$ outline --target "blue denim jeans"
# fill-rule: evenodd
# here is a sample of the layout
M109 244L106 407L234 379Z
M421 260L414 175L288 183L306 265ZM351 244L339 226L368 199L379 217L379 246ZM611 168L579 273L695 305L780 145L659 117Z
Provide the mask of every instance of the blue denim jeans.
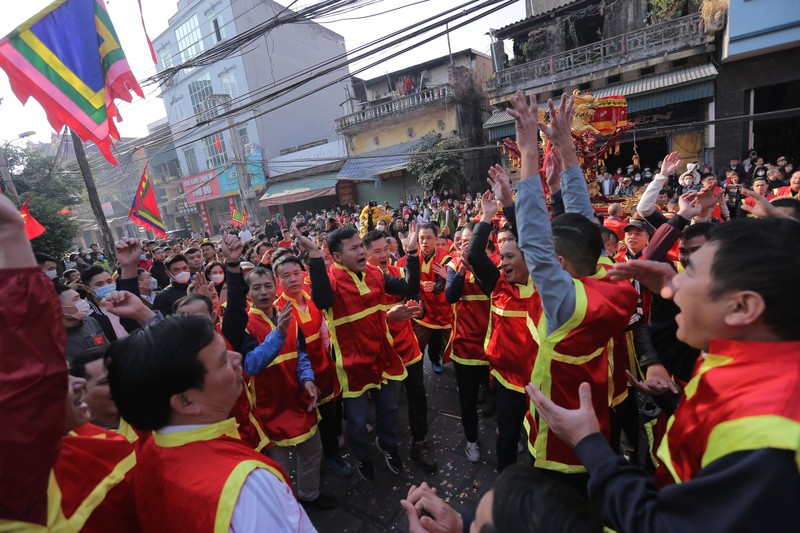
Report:
M398 410L397 399L400 382L396 381L390 381L379 389L373 389L369 390L375 403L376 419L376 431L381 448L388 452L395 453L397 449L397 428ZM356 458L360 461L368 460L370 456L369 449L369 438L366 426L369 408L367 392L356 398L344 398L344 406L347 420L345 430L349 446Z

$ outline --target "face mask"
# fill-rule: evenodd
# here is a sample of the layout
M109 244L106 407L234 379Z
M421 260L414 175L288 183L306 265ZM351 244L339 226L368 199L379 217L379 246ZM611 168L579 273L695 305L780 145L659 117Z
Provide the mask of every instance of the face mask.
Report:
M156 290L158 287L158 280L154 278L150 278L149 282L149 286L150 290Z
M55 280L57 277L57 271L52 270L50 271L46 271L44 272L47 278L48 278L51 280Z
M77 312L71 315L66 315L69 317L77 320L81 320L87 317L91 311L89 303L82 299L75 302L74 307Z
M211 282L212 280L215 284L219 284L223 282L225 277L224 274L212 274L211 277Z
M172 276L174 281L177 283L184 284L189 282L191 276L190 272L182 271L184 272L179 272L179 273Z
M97 258L99 260L104 260L105 258L105 256L101 254L102 255L98 255Z
M116 286L113 282L112 284L101 286L103 287L95 288L94 291L95 295L100 299L102 299L110 293L116 290Z
M140 256L140 260L146 260L146 254L141 254Z

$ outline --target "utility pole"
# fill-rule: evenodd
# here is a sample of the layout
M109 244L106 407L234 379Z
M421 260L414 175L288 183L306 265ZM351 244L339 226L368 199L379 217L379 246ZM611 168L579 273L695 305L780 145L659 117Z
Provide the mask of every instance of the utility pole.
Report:
M5 145L0 145L0 178L2 181L4 190L15 200L20 200L13 180L10 174L6 157Z
M244 148L241 144L241 140L234 129L234 116L228 115L226 122L228 126L228 130L231 140L234 156L238 182L243 205L247 208L248 220L257 226L260 225L258 214L258 200L255 196L244 155ZM225 112L231 111L231 96L228 94L212 94L207 98L215 100L218 104L222 105Z
M70 130L72 142L76 157L78 163L86 185L90 205L100 228L103 239L105 242L105 251L109 260L109 264L115 264L115 256L114 239L106 220L100 201L88 161L86 157L82 141L74 131Z
M446 35L448 47L448 51L450 64L452 66L454 63L452 54L450 38L449 31L449 23L446 23Z

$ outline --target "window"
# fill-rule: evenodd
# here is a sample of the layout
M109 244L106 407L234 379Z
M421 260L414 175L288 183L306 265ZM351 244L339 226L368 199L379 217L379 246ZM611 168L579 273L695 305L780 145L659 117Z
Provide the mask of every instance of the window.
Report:
M198 163L196 157L195 152L193 148L187 148L183 150L183 151L187 166L188 174L190 175L194 175L199 173Z
M239 96L237 83L236 82L235 71L232 70L220 75L220 81L222 85L222 93L227 94L233 99Z
M208 73L203 76L189 83L188 88L193 112L196 117L197 122L210 119L217 116L216 104L211 101L207 102L208 97L213 94L213 89L210 77Z
M194 15L186 22L177 28L175 33L182 62L185 62L195 56L204 51L202 36L200 32L197 15Z
M171 110L173 119L173 123L177 123L183 121L186 117L185 108L184 110L183 102L179 100L172 102L171 106Z
M224 138L221 134L208 136L202 139L207 168L210 169L218 167L224 164L228 161L227 152ZM220 150L217 150L216 143L217 138L219 138L220 144Z
M158 56L159 62L162 69L165 69L173 67L173 59L169 47L165 47L159 51Z
M225 39L224 23L221 15L216 15L211 21L211 26L213 38L215 44L220 42Z

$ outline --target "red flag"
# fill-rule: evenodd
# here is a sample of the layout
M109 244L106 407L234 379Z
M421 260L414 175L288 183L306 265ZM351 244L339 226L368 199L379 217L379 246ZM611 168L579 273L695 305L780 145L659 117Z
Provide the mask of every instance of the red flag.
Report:
M215 135L215 146L217 151L220 152L222 151L220 138L219 135Z
M31 214L28 205L31 197L29 196L21 207L19 211L25 223L25 230L28 240L32 240L41 235L46 231L46 228L39 223Z
M129 218L133 223L146 229L150 229L158 236L165 238L167 237L163 223L149 176L146 163L129 213Z
M152 59L155 65L157 64L157 60L155 51L151 40L148 35L144 20L142 7L141 0L138 0L141 21L143 30L150 50Z

